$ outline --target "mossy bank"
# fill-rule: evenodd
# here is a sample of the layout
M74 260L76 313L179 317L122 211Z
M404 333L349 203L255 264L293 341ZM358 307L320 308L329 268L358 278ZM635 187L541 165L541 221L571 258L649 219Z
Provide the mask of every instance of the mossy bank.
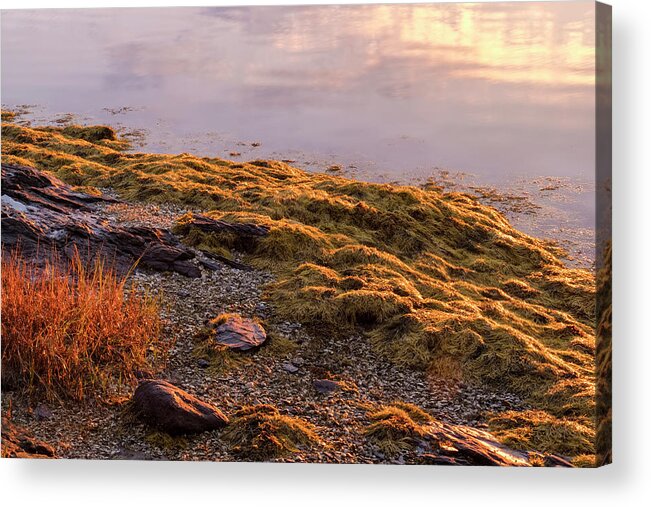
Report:
M558 247L515 230L499 212L467 195L428 188L365 183L327 174L311 174L281 162L262 160L240 163L214 158L128 152L128 143L106 126L26 127L10 123L11 115L3 115L2 154L4 162L27 165L52 172L70 184L86 187L113 187L124 199L179 203L224 221L251 223L268 227L270 233L252 244L229 234L206 234L192 227L191 217L181 218L176 230L193 244L226 256L241 250L248 263L273 271L277 281L267 287L265 295L279 318L291 318L326 333L342 334L361 328L385 359L406 367L428 370L431 375L456 378L514 392L524 398L531 410L494 414L488 418L496 435L521 448L558 453L584 461L594 453L594 384L595 280L593 272L565 267Z

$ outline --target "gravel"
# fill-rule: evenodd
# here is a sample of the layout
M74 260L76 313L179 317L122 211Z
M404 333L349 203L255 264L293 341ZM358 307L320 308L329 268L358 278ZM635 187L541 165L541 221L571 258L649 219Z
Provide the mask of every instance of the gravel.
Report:
M398 367L378 356L364 337L356 332L342 338L275 317L271 306L264 299L264 286L275 279L271 273L259 270L242 271L214 261L214 271L202 265L203 255L197 251L197 261L202 271L202 278L190 279L179 274L136 270L131 279L134 288L161 293L166 334L175 340L166 367L158 376L217 406L229 416L240 406L262 403L274 404L283 413L300 417L314 424L327 447L309 451L301 451L277 461L351 463L369 463L410 462L407 455L390 460L366 442L363 432L368 423L367 410L369 405L403 401L417 405L443 421L485 429L485 412L524 408L523 402L515 396L464 383L431 377L427 373ZM44 410L35 410L28 401L8 393L2 401L4 411L11 405L14 420L56 448L59 456L67 458L238 461L217 431L174 440L163 445L147 427L124 418L123 410L130 393L123 393L103 402L89 402L82 406L67 404L48 407L50 417L42 417ZM246 353L241 364L217 374L206 360L194 354L197 332L213 317L226 312L259 319L270 337L280 337L293 344L293 348L274 347L274 340L253 353ZM177 217L190 210L170 205L161 206L119 203L105 206L96 213L108 221L170 228ZM337 389L316 389L323 380L339 382Z

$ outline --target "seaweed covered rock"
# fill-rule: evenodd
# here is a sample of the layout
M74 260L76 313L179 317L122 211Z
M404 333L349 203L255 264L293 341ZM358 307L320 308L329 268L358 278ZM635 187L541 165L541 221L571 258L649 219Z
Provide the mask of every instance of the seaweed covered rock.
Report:
M16 165L2 164L2 247L10 250L19 249L22 255L38 260L51 257L53 253L70 257L77 253L90 260L100 255L111 260L118 271L126 272L135 264L163 271L175 271L189 277L200 277L202 272L191 261L195 254L168 231L146 227L124 227L103 222L93 214L95 204L116 201L111 198L76 191L56 178L33 168Z
M144 422L149 425L172 435L191 434L218 429L227 425L229 420L218 408L201 400L164 380L146 380L140 382L133 396L131 407L134 414Z
M55 451L52 446L34 437L25 430L17 426L7 417L2 416L2 458L52 458L56 457Z

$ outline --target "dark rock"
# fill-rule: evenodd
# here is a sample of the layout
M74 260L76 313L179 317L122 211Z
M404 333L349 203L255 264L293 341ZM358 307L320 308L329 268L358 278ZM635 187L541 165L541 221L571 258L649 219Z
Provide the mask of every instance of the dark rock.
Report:
M326 379L320 379L314 381L313 385L316 390L320 393L324 394L328 394L341 389L339 382Z
M255 269L250 266L233 260L223 256L207 250L200 250L206 256L230 267L244 271L252 271ZM200 260L199 262L203 265L209 269L214 270L219 270L219 265L213 262L206 260Z
M545 455L543 459L545 467L574 467L571 463L564 459L558 456L554 455Z
M198 228L203 232L228 232L241 237L247 236L262 237L269 235L269 227L247 223L231 223L211 218L205 215L195 213L192 215L190 223L192 227Z
M198 366L205 369L206 367L207 369L210 365L210 362L207 360L203 358L199 358L197 362Z
M194 258L194 253L189 250L185 247L179 244L177 246L162 242L152 244L147 247L141 257L139 262L143 265L159 271L175 271L192 278L197 278L201 276L201 271L197 266L187 261Z
M258 347L266 341L267 337L266 333L262 326L253 320L244 318L238 315L229 315L225 322L217 326L215 330L215 340L219 343L225 345L234 350L245 351Z
M2 458L55 458L55 452L53 447L46 443L35 438L25 430L17 426L6 417L2 417Z
M290 362L286 362L282 365L284 370L290 373L294 374L298 372L299 368Z
M147 424L172 435L188 434L214 430L223 427L229 423L228 418L217 408L212 405L202 401L192 395L169 383L161 380L146 380L139 383L132 399L134 413Z
M52 418L53 414L49 407L47 405L40 403L42 404L37 405L36 409L34 411L34 416L39 420L47 420Z
M439 456L434 454L423 454L423 458L426 460L427 464L445 466L458 466L462 464L456 461L455 458L443 456Z
M179 223L175 230L181 234L186 235L193 230L198 230L204 233L227 233L234 238L234 245L236 249L247 251L252 251L258 240L263 237L269 235L269 228L265 226L249 223L232 223L211 218L205 215L194 213ZM215 260L229 261L223 258Z
M165 271L175 271L189 277L201 277L201 270L190 261L194 258L194 252L186 247L169 231L147 227L123 226L110 224L92 215L98 202L116 202L111 198L77 192L56 178L31 168L2 163L2 248L9 250L19 249L21 255L39 262L51 256L55 250L64 260L78 253L85 260L89 261L101 254L119 273L126 273L137 262L138 266Z
M220 268L219 264L210 260L206 259L198 259L199 263L207 269L212 271L216 271Z

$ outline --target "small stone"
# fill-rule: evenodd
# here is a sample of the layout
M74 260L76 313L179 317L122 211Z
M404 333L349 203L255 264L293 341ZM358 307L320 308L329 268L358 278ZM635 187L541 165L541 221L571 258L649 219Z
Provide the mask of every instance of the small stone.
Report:
M210 366L210 362L204 358L201 358L197 360L197 363L200 368L207 368Z
M341 388L339 382L334 381L326 379L320 379L314 381L313 385L315 389L319 392L323 394L327 394L335 391Z
M299 357L297 358L295 358L291 361L294 365L299 366L299 367L304 365L305 361L303 358Z
M42 403L38 405L34 411L34 414L37 420L47 420L52 418L53 414L50 408L46 405Z
M298 372L299 370L299 368L290 362L286 362L284 363L283 364L283 369L288 372L294 374Z

